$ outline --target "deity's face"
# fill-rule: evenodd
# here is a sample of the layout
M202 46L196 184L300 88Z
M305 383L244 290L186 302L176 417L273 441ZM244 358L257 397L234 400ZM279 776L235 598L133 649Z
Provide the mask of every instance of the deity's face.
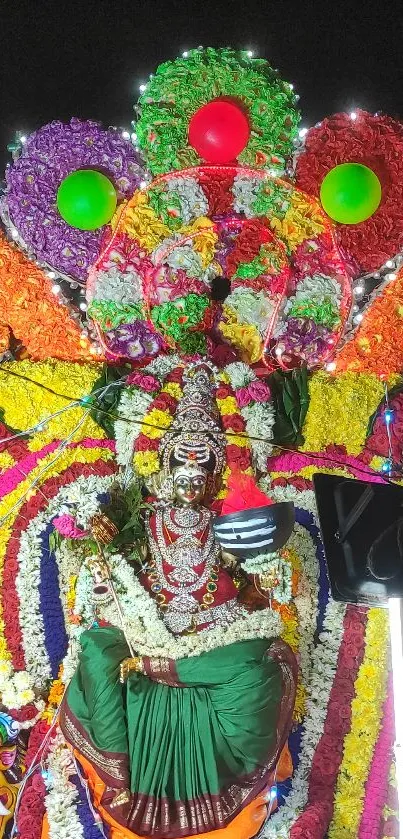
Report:
M205 471L196 467L192 469L185 465L177 467L173 475L175 500L182 506L198 506L202 503L206 488L207 475Z

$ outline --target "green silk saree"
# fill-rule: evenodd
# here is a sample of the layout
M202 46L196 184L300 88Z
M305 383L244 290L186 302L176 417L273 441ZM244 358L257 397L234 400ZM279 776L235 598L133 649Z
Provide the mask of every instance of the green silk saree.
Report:
M132 673L124 686L119 682L119 664L130 654L122 632L114 627L100 627L85 631L81 637L82 650L77 670L69 686L61 710L61 726L67 740L90 762L107 786L102 804L107 809L117 789L129 788L132 794L130 804L110 811L113 817L139 835L165 837L189 836L224 827L254 798L264 789L290 729L296 686L296 662L291 650L278 639L273 642L263 639L242 641L192 657L176 660L143 658L145 674Z

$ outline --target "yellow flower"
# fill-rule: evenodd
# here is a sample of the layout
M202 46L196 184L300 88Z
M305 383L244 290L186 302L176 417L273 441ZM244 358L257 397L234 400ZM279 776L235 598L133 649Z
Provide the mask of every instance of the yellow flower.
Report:
M179 232L182 236L193 233L192 242L194 250L199 253L202 262L203 268L207 268L213 260L215 253L215 249L218 239L218 237L214 229L214 225L212 221L205 217L199 217L190 225L182 227Z
M141 432L151 439L157 439L162 437L168 427L172 424L173 418L169 412L157 409L153 409L144 417L144 422L141 427Z
M148 197L145 192L137 191L126 207L118 222L118 229L122 232L126 233L135 240L150 253L166 238L171 235L169 228L162 222L148 203Z
M228 396L223 399L217 399L217 404L219 408L221 416L231 415L239 413L239 408L236 401L235 397Z
M241 448L245 447L249 447L249 440L247 436L238 435L230 433L232 434L226 434L227 444L231 445L235 445Z
M219 324L219 329L224 338L239 348L241 355L243 361L247 363L256 363L260 359L262 351L262 343L259 332L256 327L250 324L242 324L237 321L236 313L228 306L223 305L223 318Z
M352 712L350 732L345 736L342 762L340 768L336 788L334 812L328 835L330 839L353 839L357 836L361 815L366 783L381 724L382 708L386 694L388 674L388 617L382 610L369 609L365 637L365 654L354 686L356 695L352 703Z
M35 433L28 443L30 451L40 450L44 445L57 439L64 439L71 434L84 415L84 407L67 407L71 401L79 399L90 394L93 387L101 372L101 365L79 364L51 359L45 362L34 362L27 360L2 364L0 378L0 406L3 410L6 423L11 427L26 430L40 423L53 413L66 409L44 425L43 431ZM103 429L89 417L71 439L76 442L88 437L99 439L106 437ZM40 385L42 385L68 397L54 395ZM7 374L7 370L17 373L21 378Z
M275 217L271 219L270 223L272 228L287 245L290 250L294 250L297 246L308 238L315 237L325 229L325 222L323 214L315 201L306 198L299 193L293 191L290 206L282 220Z
M174 382L167 382L163 387L161 392L166 393L179 400L183 394L181 387L178 383Z
M38 483L38 488L46 480L56 476L67 469L73 463L92 463L100 459L109 460L115 455L108 449L98 448L89 449L80 446L70 450L61 450L57 456L52 452L39 459L35 468L29 474L28 478L20 483L17 488L0 500L0 518L7 517L0 529L0 586L1 588L5 553L13 525L20 508L19 503L35 479ZM0 658L9 659L10 655L4 635L4 623L0 607Z
M15 461L13 457L6 451L0 453L0 472L4 471L14 465Z
M383 397L383 385L377 376L370 374L362 374L349 372L333 377L321 371L312 375L309 382L309 392L310 400L303 430L305 440L303 449L307 451L320 452L331 444L345 446L349 454L357 454L361 452L365 443L369 418L376 410Z
M157 452L138 452L134 455L133 462L134 468L139 475L145 477L159 471L159 458Z

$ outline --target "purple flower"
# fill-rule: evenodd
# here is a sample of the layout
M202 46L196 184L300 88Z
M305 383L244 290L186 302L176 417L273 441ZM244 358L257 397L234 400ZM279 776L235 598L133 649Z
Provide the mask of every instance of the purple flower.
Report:
M73 118L68 125L55 121L41 128L29 137L18 160L8 167L6 174L7 189L4 203L15 226L29 250L33 251L38 260L75 279L82 281L86 279L88 269L98 256L105 226L93 231L79 230L68 225L59 214L56 203L58 189L63 179L72 172L84 168L95 168L111 179L121 199L130 197L144 176L139 158L130 142L124 139L118 131L102 128L99 123Z
M151 330L143 321L138 320L130 324L122 324L114 330L106 333L105 337L108 349L111 353L137 361L141 360L146 357L154 357L159 354L163 346L163 340L156 332Z

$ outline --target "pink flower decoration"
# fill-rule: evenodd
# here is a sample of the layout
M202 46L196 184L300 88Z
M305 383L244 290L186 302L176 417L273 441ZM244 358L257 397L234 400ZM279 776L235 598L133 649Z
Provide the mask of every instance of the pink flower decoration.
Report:
M61 516L53 519L53 524L56 530L63 536L67 538L76 539L84 538L89 535L89 532L78 528L73 517L68 514L64 514Z
M160 384L154 376L150 375L144 375L137 371L135 371L129 375L126 380L126 385L134 385L148 392L152 392L156 391L160 389Z
M236 391L236 398L238 405L240 409L247 407L252 400L252 396L250 395L248 387L243 387Z
M247 388L252 400L259 402L266 402L270 399L271 393L269 387L263 382L259 380L255 380L250 383Z

